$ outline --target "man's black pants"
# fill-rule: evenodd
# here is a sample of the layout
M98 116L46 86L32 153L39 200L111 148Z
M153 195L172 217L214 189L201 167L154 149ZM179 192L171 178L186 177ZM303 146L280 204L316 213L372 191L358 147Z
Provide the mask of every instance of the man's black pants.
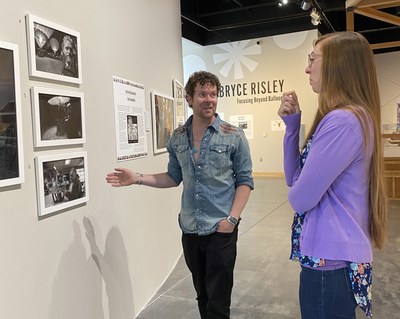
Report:
M188 267L192 274L193 283L196 291L199 310L202 319L230 319L230 313L231 296L233 284L233 273L237 252L237 241L238 227L231 233L215 233L206 236L202 236L187 234L182 234L182 242L185 260Z

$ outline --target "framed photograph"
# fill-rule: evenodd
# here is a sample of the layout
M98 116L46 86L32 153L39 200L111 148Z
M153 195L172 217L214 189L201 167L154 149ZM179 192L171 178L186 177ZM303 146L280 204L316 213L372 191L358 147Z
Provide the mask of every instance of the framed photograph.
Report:
M131 115L126 115L127 119L126 132L127 130L127 140L128 144L136 144L139 142L138 129L138 117L137 115L129 114Z
M77 144L86 142L85 123L84 94L80 92L59 90L47 88L32 87L31 92L32 106L34 122L33 131L34 129L34 147L40 147L62 145Z
M0 187L24 183L24 172L22 121L21 105L20 84L19 53L18 45L0 41Z
M158 93L153 91L151 92L152 108L153 148L154 154L162 153L167 151L166 147L167 143L173 132L174 128L174 100L172 97Z
M60 81L79 84L83 83L82 82L81 55L80 34L78 32L29 14L26 17L28 46L29 68L29 75L32 76Z
M77 152L75 153L62 154L43 156L39 156L35 159L36 171L37 193L38 215L42 216L53 213L74 206L87 202L89 198L87 152Z
M174 110L175 128L177 128L181 126L186 122L187 118L187 107L186 94L183 86L178 80L174 79L173 82L174 102L175 100Z

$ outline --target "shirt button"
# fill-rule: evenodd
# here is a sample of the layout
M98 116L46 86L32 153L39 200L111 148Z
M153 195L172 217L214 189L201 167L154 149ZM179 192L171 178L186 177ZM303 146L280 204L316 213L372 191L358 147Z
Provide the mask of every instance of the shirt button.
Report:
M218 149L218 153L221 153L223 151L219 150Z

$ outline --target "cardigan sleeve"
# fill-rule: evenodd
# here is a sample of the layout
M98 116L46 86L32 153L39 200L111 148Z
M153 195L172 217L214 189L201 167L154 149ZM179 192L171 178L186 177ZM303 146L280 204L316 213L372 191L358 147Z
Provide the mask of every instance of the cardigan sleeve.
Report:
M284 138L284 169L286 184L291 187L298 172L299 146L299 134L301 119L301 115L299 112L298 114L288 115L282 118L286 126L286 130Z
M361 125L355 115L347 111L337 110L329 113L324 118L316 129L306 161L297 180L294 180L288 195L289 201L292 207L297 211L305 212L310 210L316 206L332 184L341 173L363 152L363 137Z

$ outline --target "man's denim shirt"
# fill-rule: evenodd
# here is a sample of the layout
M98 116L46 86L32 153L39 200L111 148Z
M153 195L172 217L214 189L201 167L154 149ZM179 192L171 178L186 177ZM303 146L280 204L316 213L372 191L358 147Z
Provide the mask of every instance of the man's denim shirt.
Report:
M183 181L183 188L181 210L179 216L179 224L184 233L203 235L207 235L216 231L219 221L227 217L231 209L237 187L241 185L247 185L254 190L254 182L252 176L252 164L249 146L243 130L223 121L216 114L216 120L206 130L200 146L197 163L194 162L192 147L192 117L190 117L184 125L175 130L166 147L169 153L168 174L178 185Z

